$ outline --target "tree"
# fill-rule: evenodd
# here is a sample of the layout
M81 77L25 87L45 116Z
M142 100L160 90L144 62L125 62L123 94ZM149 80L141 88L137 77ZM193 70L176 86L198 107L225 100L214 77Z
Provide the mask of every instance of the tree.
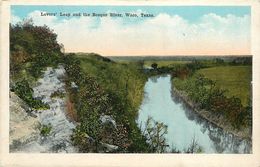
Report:
M145 125L144 136L146 136L148 144L150 145L150 149L154 152L161 153L165 152L167 147L169 147L166 142L165 134L167 134L167 125L164 124L153 120L152 117L149 116L147 120Z
M188 153L201 153L203 151L201 146L199 146L199 145L195 137L195 135L192 139L192 140L189 146L185 152Z
M157 69L158 68L158 64L156 63L152 63L151 66L153 69Z
M62 53L61 51L62 45L59 45L57 41L57 35L49 27L45 26L38 26L34 25L32 19L27 19L19 23L14 25L10 24L10 53L11 60L10 64L11 68L11 74L19 73L23 69L34 77L39 77L43 68L47 66L55 66L60 62Z
M250 127L252 127L252 120L253 122L252 118L253 120L252 111L252 102L251 97L248 101L248 104L246 108L247 116L246 120L247 118L247 125ZM250 129L252 130L252 128ZM252 131L250 132L252 133Z

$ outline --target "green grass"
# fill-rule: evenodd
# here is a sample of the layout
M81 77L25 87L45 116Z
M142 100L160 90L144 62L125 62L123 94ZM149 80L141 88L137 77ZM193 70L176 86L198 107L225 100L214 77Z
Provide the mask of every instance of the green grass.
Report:
M217 87L218 85L221 89L225 89L229 91L225 94L229 97L230 97L234 96L240 98L243 105L245 106L247 105L251 90L250 85L250 83L252 79L252 66L222 66L218 67L213 67L199 70L197 72L212 80L216 81Z
M127 86L127 95L128 99L135 109L138 109L141 103L143 96L143 88L146 81L147 77L139 72L141 71L137 70L143 68L141 67L140 67L138 63L134 62L130 62L127 64L116 63L103 61L101 60L97 57L93 56L90 54L87 54L83 55L76 55L76 56L81 62L81 68L91 76L97 79L97 80L102 86L104 88L111 91L116 92L124 92Z
M147 67L151 67L151 64L156 63L158 64L158 67L169 66L171 66L181 64L186 64L191 62L192 61L184 60L147 60L144 58L139 59L137 58L133 58L133 59L122 57L121 59L119 58L114 58L112 57L111 59L116 62L122 64L128 64L140 61L144 62L144 66ZM161 58L159 57L154 57L157 58Z
M99 85L98 87L94 86L86 85L88 89L84 89L80 84L79 87L83 88L79 90L80 94L79 96L80 98L82 93L85 101L90 105L89 101L94 98L99 99L99 97L108 97L108 101L112 109L109 112L114 118L118 125L123 125L127 128L128 138L130 145L128 149L129 152L149 152L149 149L145 140L141 133L135 120L136 120L138 113L139 108L143 99L144 93L144 86L147 80L147 76L142 72L142 65L138 62L129 62L128 64L124 64L112 61L106 58L100 56L96 54L91 53L89 54L78 54L74 55L76 59L80 61L80 70L86 74L90 78L92 78L93 85ZM79 111L81 111L82 115L80 115L81 123L87 123L88 117L86 114L88 110L83 109ZM95 104L97 109L102 112L102 106L98 102ZM91 98L83 94L93 91ZM76 142L77 145L82 145L82 142ZM86 131L85 127L81 131L85 133ZM100 93L101 90L103 90L104 94ZM92 84L87 82L83 84ZM93 100L94 103L99 100ZM103 96L105 94L109 96ZM106 103L105 99L103 103Z
M144 62L144 66L151 67L151 64L156 63L158 64L158 67L166 66L170 66L180 64L186 64L191 62L189 61L183 61L169 60L159 60L157 61L146 61Z

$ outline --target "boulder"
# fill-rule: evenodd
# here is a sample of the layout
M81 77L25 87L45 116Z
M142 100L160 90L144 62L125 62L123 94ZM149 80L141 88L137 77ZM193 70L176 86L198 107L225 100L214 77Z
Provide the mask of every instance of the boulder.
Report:
M100 119L102 123L102 124L111 123L115 129L117 127L116 124L115 120L112 118L112 116L102 114L100 117Z
M9 142L10 150L11 152L19 149L19 147L24 145L32 141L37 139L40 135L40 131L39 129L40 123L37 117L33 116L29 113L26 112L30 109L29 108L23 100L18 97L15 93L11 92L10 93L10 106L9 110L10 114L10 119L9 138Z

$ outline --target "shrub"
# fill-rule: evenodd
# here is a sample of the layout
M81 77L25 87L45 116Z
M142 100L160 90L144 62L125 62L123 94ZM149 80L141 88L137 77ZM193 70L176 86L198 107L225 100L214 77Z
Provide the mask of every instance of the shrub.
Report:
M53 98L57 98L55 97L61 98L65 97L65 94L62 92L58 90L54 92L53 92L50 97Z
M33 77L38 78L41 74L42 69L47 66L53 66L58 64L61 60L62 52L61 53L62 45L57 44L57 35L50 29L46 26L35 26L30 19L14 25L10 25L10 54L11 52L10 59L11 57L10 64L10 72L14 75L23 69L29 72ZM24 64L29 63L32 65L27 69Z
M40 129L40 133L41 135L46 137L47 136L50 134L52 127L49 123L48 125L41 125Z
M44 103L40 100L33 97L33 90L29 85L28 81L24 79L21 81L16 82L13 88L12 88L17 95L28 104L29 107L36 109L48 109L49 107L48 105Z
M165 152L167 147L169 147L169 146L166 142L165 134L167 134L167 126L162 123L158 122L153 120L152 117L148 117L148 118L145 125L144 136L146 136L147 142L148 143L150 148L153 151L151 152L161 153Z
M72 98L71 99L75 106L80 123L72 138L75 144L84 152L90 151L99 152L98 147L94 145L82 137L86 134L92 137L96 144L100 141L109 141L109 143L119 146L118 152L148 152L148 146L135 121L137 115L139 104L141 103L143 88L146 79L140 72L134 64L128 65L120 65L102 58L93 54L87 55L83 59L76 58L76 54L69 54L64 57L65 68L68 77L66 83L69 88L72 81L78 86L76 90L69 89ZM108 140L109 136L103 128L108 128L104 125L101 125L99 119L101 114L112 115L117 124L117 130L113 130L112 133L114 137Z
M222 90L216 87L215 82L207 78L202 75L196 75L196 74L184 80L178 78L174 78L173 82L175 87L180 90L185 91L190 99L196 104L199 109L205 109L211 112L216 115L222 115L225 120L224 121L229 123L236 129L240 129L241 127L248 126L250 123L247 121L250 116L250 107L246 108L242 106L241 99L233 97L228 98L225 94L226 90Z

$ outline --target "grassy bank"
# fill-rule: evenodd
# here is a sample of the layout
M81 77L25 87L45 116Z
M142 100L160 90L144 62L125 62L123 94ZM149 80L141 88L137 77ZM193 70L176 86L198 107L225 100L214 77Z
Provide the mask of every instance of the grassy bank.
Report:
M225 115L217 115L213 113L209 110L200 109L196 107L196 103L193 102L188 96L186 92L184 91L179 90L174 87L173 86L172 92L174 96L181 99L184 103L186 105L195 112L203 118L209 122L213 124L227 132L231 133L237 137L241 139L251 139L251 128L250 126L246 126L238 129L233 127L232 122L229 122L225 117Z
M252 107L250 94L250 90L251 74L252 66L246 65L238 65L234 66L228 65L221 66L206 68L200 68L194 71L192 71L186 68L179 69L180 71L174 72L178 74L174 76L173 81L174 90L181 96L183 97L184 101L188 101L189 105L196 110L203 116L210 121L231 132L233 131L241 136L250 138L250 131L252 123Z
M216 85L222 89L227 90L228 90L225 94L229 97L230 97L234 96L239 98L244 106L246 106L248 102L250 95L251 90L250 85L252 78L252 66L224 66L220 67L216 67L201 69L196 72L205 76L205 77L210 79L214 81L216 81Z
M143 98L143 88L147 78L142 72L142 64L135 62L124 64L114 62L109 59L100 56L96 54L79 54L81 55L76 54L75 57L80 60L80 65L83 71L87 73L91 76L95 78L100 85L107 91L119 94L121 94L126 97L129 102L131 106L134 110L138 110L139 107Z
M143 98L143 89L147 78L140 70L141 66L137 63L124 64L116 63L106 58L96 54L72 54L67 56L65 63L65 68L68 75L67 84L69 88L71 102L77 115L78 121L80 124L76 129L72 138L75 144L80 148L81 152L102 152L97 143L106 143L119 146L119 149L115 152L150 152L144 136L143 137L135 121L138 114L138 110ZM100 121L100 117L103 115L109 115L116 123L116 127L111 127L111 125L103 125ZM92 144L84 137L86 134L94 138L96 144ZM70 88L71 82L75 82L77 86L77 90Z

